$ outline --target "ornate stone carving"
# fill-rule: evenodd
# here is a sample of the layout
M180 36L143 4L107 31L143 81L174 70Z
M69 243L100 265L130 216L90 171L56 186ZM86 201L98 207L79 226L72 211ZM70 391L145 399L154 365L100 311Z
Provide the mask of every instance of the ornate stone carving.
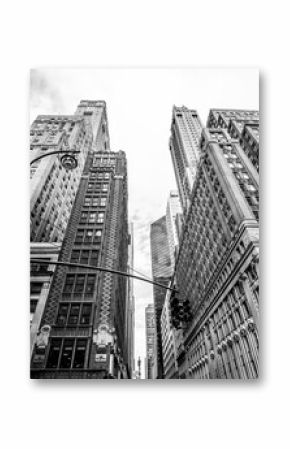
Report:
M36 338L36 347L39 349L43 349L47 347L48 346L49 336L51 331L51 327L49 325L46 325L42 326Z

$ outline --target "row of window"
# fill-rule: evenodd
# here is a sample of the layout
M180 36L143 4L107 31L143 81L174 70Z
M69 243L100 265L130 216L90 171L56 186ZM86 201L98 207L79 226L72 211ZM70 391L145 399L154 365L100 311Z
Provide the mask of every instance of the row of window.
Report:
M44 282L31 282L30 285L30 295L40 295L42 289L43 283Z
M102 230L98 229L95 230L91 229L79 229L76 235L75 244L96 244L101 242L102 232Z
M96 191L103 192L107 192L108 190L108 183L101 183L95 182L97 183L90 182L89 181L87 190L88 192L93 190Z
M86 325L90 324L92 308L92 304L70 303L60 303L56 323L58 325L64 326L69 325L75 326L82 325Z
M79 368L84 368L87 349L88 347L88 340L84 339L74 339L70 338L64 339L56 339L51 340L49 352L47 361L46 368L55 369L60 368L64 369Z
M82 212L81 216L80 223L84 224L87 223L92 223L90 224L97 223L103 223L104 221L104 212L98 212L100 213L94 212L84 211L86 212Z
M40 274L43 273L47 272L48 270L49 265L46 263L31 263L30 268L31 274L34 275L38 273ZM48 261L51 259L49 258L43 258L44 261Z
M78 296L84 293L87 295L93 295L94 287L96 279L96 274L67 274L63 290L63 295L70 295L72 294Z
M95 250L73 250L71 256L71 258L70 262L73 263L78 263L88 265L93 265L97 266L98 261L99 251Z
M110 173L108 172L104 172L98 173L92 172L91 171L89 180L108 180L110 176Z
M84 206L87 207L96 207L98 206L105 207L106 205L107 198L105 197L96 197L86 196L84 202Z

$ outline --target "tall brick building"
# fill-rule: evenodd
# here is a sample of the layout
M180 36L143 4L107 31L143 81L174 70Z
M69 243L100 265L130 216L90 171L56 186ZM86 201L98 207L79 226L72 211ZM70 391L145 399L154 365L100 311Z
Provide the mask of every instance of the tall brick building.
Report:
M201 121L196 110L189 109L184 106L180 107L174 106L172 111L171 134L169 144L178 190L181 205L184 212L186 211L190 203L190 196L193 184L196 176L196 172L200 153L200 139L202 127Z
M89 269L64 266L57 266L55 270L43 313L31 361L31 378L129 378L127 339L128 311L128 283L126 278L107 272L94 271ZM87 132L87 140L88 150L85 156L84 165L78 184L75 198L70 212L58 258L60 262L99 266L109 269L127 272L128 245L127 196L127 166L125 152L110 152L105 102L82 101L77 110L77 115Z
M200 146L200 159L180 240L179 251L175 269L175 277L181 297L190 300L193 318L184 331L184 340L178 351L179 377L184 378L218 378L249 379L258 377L259 271L258 267L259 257L259 130L258 111L223 110L210 110L207 129L203 129Z
M172 266L170 256L170 251L166 219L165 215L151 224L150 231L151 255L153 280L163 285L167 285L169 284L172 272ZM153 294L156 326L155 341L155 349L154 354L155 358L154 363L154 378L163 378L163 362L162 347L161 324L160 320L166 293L166 289L155 285L153 287Z

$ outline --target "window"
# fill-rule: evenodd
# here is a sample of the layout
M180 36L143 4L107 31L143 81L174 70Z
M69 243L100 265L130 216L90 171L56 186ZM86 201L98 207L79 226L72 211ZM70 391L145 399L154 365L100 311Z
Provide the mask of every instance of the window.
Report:
M79 230L77 231L75 243L77 244L81 244L83 242L84 234L84 230L82 229L83 230Z
M98 218L97 222L99 223L103 223L104 219L104 213L100 213L98 214Z
M93 212L89 213L89 223L94 223L96 220L96 214L97 216L96 212Z
M101 241L102 231L100 230L96 230L95 233L94 239L94 243L100 242Z
M73 353L74 340L70 339L65 339L63 344L63 348L62 353L60 364L60 368L71 368L72 359Z
M90 322L92 307L92 305L90 304L84 304L82 308L82 312L80 322L80 324L89 324Z
M106 197L102 197L101 200L100 206L101 205L102 206L106 206Z
M74 293L77 294L82 294L84 289L85 279L85 275L77 275L77 277L75 287Z
M31 273L43 273L47 272L48 268L48 264L46 263L32 263L31 266ZM48 261L51 259L47 258L43 258L44 261Z
M67 317L69 305L67 304L61 304L59 308L56 324L61 325L65 325L67 321Z
M71 256L71 258L70 262L73 263L77 263L79 262L80 252L79 250L73 250Z
M75 354L74 359L73 368L83 368L85 364L85 358L87 342L85 339L78 339L76 343Z
M30 285L30 294L33 295L40 295L42 288L43 283L41 282L32 282Z
M88 212L82 212L80 222L84 223L85 222L87 221L88 216Z
M98 262L98 256L99 252L95 250L94 249L91 253L90 264L96 266L97 266Z
M72 304L71 307L68 320L68 324L73 325L77 325L79 320L80 306L79 304Z
M76 368L84 368L85 364L86 351L87 347L87 339L80 339L66 338L64 339L52 339L50 344L50 348L46 366L46 368L56 369L59 368L65 369Z
M67 275L63 291L64 294L71 294L73 290L74 281L75 277L75 275Z
M87 280L86 288L86 292L84 293L89 294L91 295L93 293L95 281L96 276L94 275L88 275Z
M70 326L89 325L91 318L92 304L72 303L64 303L59 306L58 314L56 320L56 324L60 326Z
M89 257L89 250L84 250L81 252L81 256L80 263L83 264L88 265Z
M49 353L46 367L49 368L56 368L58 367L58 363L61 346L61 339L52 339L51 341Z
M36 308L38 301L39 300L31 299L30 302L30 313L33 314L35 313Z
M85 243L90 243L92 242L93 232L92 230L87 230L86 232Z

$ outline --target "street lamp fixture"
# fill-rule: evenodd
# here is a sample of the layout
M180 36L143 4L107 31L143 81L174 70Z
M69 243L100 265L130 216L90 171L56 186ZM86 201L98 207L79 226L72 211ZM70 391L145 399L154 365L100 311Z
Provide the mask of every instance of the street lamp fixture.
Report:
M78 164L77 160L74 156L73 154L66 154L61 157L61 163L63 167L67 170L72 170L76 168Z
M30 161L30 165L31 165L37 161L54 154L62 154L62 156L60 160L63 167L67 170L72 170L76 168L78 164L76 157L73 155L81 153L80 152L79 150L68 151L59 150L55 151L48 152L37 157Z

